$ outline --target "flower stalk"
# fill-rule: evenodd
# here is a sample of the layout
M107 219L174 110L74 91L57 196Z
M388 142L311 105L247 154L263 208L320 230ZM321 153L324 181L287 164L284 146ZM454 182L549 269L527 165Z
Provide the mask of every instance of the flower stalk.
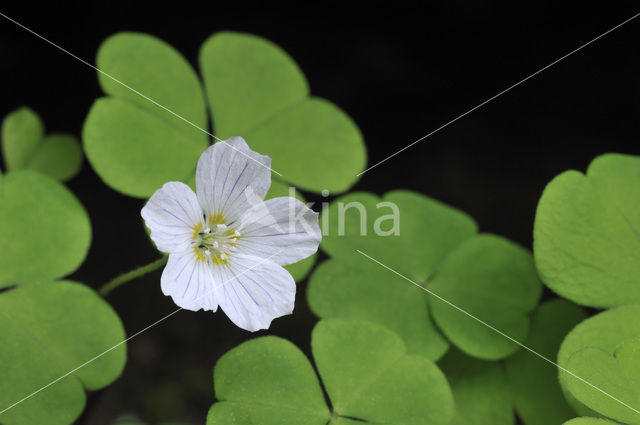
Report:
M120 275L103 285L99 290L99 294L104 297L105 297L114 289L128 282L158 269L165 265L168 259L168 255L165 255L153 262Z

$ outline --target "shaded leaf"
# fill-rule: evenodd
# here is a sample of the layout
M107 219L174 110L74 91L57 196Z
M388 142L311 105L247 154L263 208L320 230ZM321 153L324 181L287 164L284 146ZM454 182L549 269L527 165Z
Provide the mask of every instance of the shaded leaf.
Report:
M555 292L580 304L596 307L609 307L639 302L640 296L640 242L640 157L615 154L606 154L593 160L586 174L571 170L561 174L552 180L544 191L539 203L535 220L534 247L536 262L542 280Z
M519 416L526 425L546 425L554 423L561 423L575 416L575 412L565 400L558 382L558 369L532 353L522 349L507 359L505 363L508 377L514 394L515 406ZM531 330L524 344L541 355L555 362L557 361L557 352L564 337L572 328L586 318L585 312L576 305L561 299L555 299L542 303L533 314Z
M469 357L458 350L452 348L438 364L446 375L453 393L456 408L454 417L449 425L514 425L515 419L512 404L512 394L503 369L499 363L480 360Z
M83 156L81 148L78 141L74 136L67 134L51 134L46 136L26 167L23 168L41 172L60 181L66 181L76 175L80 170Z
M3 377L0 381L0 411L6 408L123 341L125 336L121 322L113 310L96 294L84 285L65 281L46 284L22 286L0 294L0 363ZM70 424L78 417L85 404L85 390L96 390L109 384L119 376L123 369L126 358L126 347L122 345L94 360L0 415L0 423L7 425L32 424L49 425Z
M58 182L44 175L31 171L15 171L6 175L0 188L0 267L0 287L17 284L49 280L69 274L81 264L87 253L91 239L91 229L89 219L84 208L71 192Z

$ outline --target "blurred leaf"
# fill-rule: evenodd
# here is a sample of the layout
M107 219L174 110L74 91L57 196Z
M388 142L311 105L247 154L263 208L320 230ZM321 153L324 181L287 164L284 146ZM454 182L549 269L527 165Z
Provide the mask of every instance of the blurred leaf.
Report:
M535 308L541 295L542 288L538 279L531 253L518 245L498 236L487 234L482 234L464 242L444 260L439 269L426 286L435 293L457 307L457 309L433 296L429 297L432 316L441 330L456 346L469 355L485 359L493 360L506 357L518 349L518 345L496 331L497 330L520 342L525 341L529 328L529 313ZM492 329L465 314L459 308L494 328Z
M11 171L27 169L41 172L61 181L69 180L79 172L82 161L82 151L76 138L68 134L51 134L45 137L43 124L40 118L34 111L25 106L14 111L5 117L2 126L2 133L3 153L7 170Z
M89 219L84 208L71 192L58 182L44 175L31 171L15 171L6 175L0 188L0 267L0 287L24 283L49 280L63 276L72 272L82 263L88 251L91 239L91 229Z
M0 364L2 369L0 383L0 411L19 401L90 360L92 361L0 415L0 423L7 425L55 425L70 424L80 415L85 403L85 390L96 390L106 386L118 377L123 370L126 358L126 347L122 345L95 359L95 357L124 340L125 334L119 318L106 302L86 286L73 282L62 281L51 283L18 287L0 294Z
M575 416L575 413L565 400L558 382L558 369L527 350L522 349L507 359L505 363L508 377L514 394L515 406L519 416L526 425L544 425L561 423ZM541 355L555 362L557 358L557 352L564 337L572 328L586 318L585 312L576 305L561 299L555 299L542 303L533 314L531 330L524 344Z
M456 409L454 418L449 425L511 425L515 423L515 418L512 406L512 394L502 366L497 362L492 362L475 359L467 356L457 349L451 349L438 363L447 377L453 393Z
M150 35L126 32L116 34L105 40L98 51L97 64L100 69L148 98L143 97L100 73L99 80L103 91L111 97L96 100L86 119L83 131L84 146L89 160L96 171L105 182L115 189L131 196L148 197L166 181L188 179L195 169L198 158L210 143L208 135L148 100L154 101L203 129L207 128L206 108L201 86L196 74L186 60L170 45Z
M285 266L284 267L292 276L296 282L302 281L308 274L315 264L317 258L317 254L313 254L313 255L293 264Z
M543 281L558 294L579 304L596 307L609 307L640 302L640 264L637 260L640 256L640 178L640 157L615 154L607 154L593 159L586 174L571 170L561 174L552 180L544 191L539 203L535 221L534 238L534 249L537 266Z
M345 425L367 422L403 425L424 424L447 424L453 415L453 399L445 377L435 364L420 356L407 355L402 340L384 327L369 322L348 320L320 321L312 333L312 352L333 407L332 414L326 407L320 386L311 366L302 353L288 341L273 337L263 337L247 342L232 350L219 360L214 372L216 395L220 402L214 404L209 414L207 424L227 424L295 425L312 424L325 425L330 419L332 424Z
M6 169L11 170L20 169L26 167L44 137L44 126L40 118L34 111L27 107L22 107L7 115L4 119L2 125L2 151Z
M66 181L70 179L80 171L83 155L78 141L74 136L67 134L51 134L45 137L41 145L25 168L30 170L39 171L52 177L60 181Z
M200 64L212 114L212 118L216 135L223 139L233 136L243 135L253 149L273 157L273 169L282 174L281 178L302 188L316 192L325 189L336 192L347 190L358 178L357 174L364 169L366 162L366 151L361 133L351 119L337 107L325 100L317 98L309 98L309 88L303 73L289 56L276 45L262 38L247 34L227 32L213 34L203 45L200 52Z
M612 309L598 314L587 319L575 327L563 341L558 354L558 364L569 371L599 388L612 396L640 411L640 398L637 391L640 386L640 305L629 305ZM625 423L634 424L640 423L640 415L617 401L561 370L560 375L560 382L572 405L584 416L600 416L596 412L600 414Z

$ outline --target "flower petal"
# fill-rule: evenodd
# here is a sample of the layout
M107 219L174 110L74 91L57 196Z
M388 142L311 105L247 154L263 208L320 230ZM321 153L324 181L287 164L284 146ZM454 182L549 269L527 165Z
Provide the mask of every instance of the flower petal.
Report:
M164 294L170 296L178 306L188 310L197 311L200 309L207 310L216 311L218 304L216 300L216 291L211 269L211 265L205 261L199 261L192 247L181 252L170 253L169 258L161 277L161 289Z
M233 222L252 205L263 200L271 184L271 158L259 154L251 150L242 137L233 137L223 142L219 142L208 148L201 156L196 169L196 192L201 206L209 215L222 214L228 222Z
M266 258L280 265L286 265L294 263L308 257L316 252L322 237L318 222L318 214L310 209L302 202L292 197L281 197L268 200L251 208L238 221L238 230L242 236L238 239L237 250L242 254Z
M214 273L219 273L223 281L217 288L218 298L220 306L234 324L246 330L255 331L268 328L272 320L278 317L292 313L295 301L296 285L291 275L283 268L267 259L240 255L233 255L227 265L213 265Z
M153 194L147 203L142 209L141 214L146 224L151 230L151 238L161 252L172 252L184 250L191 244L195 227L203 224L203 212L193 191L185 183L175 182L168 182Z

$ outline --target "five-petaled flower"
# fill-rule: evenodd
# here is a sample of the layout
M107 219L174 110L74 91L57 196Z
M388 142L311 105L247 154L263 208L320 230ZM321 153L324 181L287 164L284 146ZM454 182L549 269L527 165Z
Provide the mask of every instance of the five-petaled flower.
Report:
M291 275L282 267L301 260L316 252L321 239L317 213L295 198L281 197L263 201L271 184L270 159L251 150L242 138L235 137L209 147L200 157L196 171L196 194L183 182L169 182L154 193L140 213L151 230L151 237L159 250L170 254L161 278L161 287L164 294L171 296L176 304L185 309L196 311L200 309L216 311L218 305L237 326L252 331L267 329L274 318L293 313L296 285Z

